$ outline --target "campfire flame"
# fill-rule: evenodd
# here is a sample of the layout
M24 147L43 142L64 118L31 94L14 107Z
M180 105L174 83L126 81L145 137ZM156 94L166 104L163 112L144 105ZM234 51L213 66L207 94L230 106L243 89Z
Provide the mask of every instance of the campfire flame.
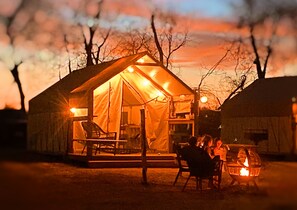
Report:
M240 174L242 176L249 176L249 170L243 167L242 169L241 167ZM244 166L249 167L248 160L246 157L244 164Z

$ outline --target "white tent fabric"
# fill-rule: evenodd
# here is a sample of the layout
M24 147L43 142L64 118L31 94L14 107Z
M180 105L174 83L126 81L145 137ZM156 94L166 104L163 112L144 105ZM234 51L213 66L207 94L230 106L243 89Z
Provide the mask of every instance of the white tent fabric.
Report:
M124 105L129 103L130 99L134 102L129 107L129 116L139 116L138 120L134 118L133 123L134 124L140 125L140 108L144 108L146 111L146 137L150 148L162 151L168 151L168 127L169 105L169 97L156 88L152 83L141 75L135 72L131 73L123 72L115 76L105 83L99 86L94 92L94 113L95 117L94 120L104 131L115 131L120 135L121 115ZM118 134L116 138L120 138ZM134 104L136 100L138 103ZM133 120L129 118L130 122Z

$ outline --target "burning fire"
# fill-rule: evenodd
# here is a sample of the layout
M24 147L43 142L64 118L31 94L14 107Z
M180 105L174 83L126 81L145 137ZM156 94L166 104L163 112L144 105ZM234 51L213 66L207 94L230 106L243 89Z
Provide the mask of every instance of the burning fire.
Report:
M249 176L249 170L245 168L241 168L240 173L241 176ZM248 161L248 160L246 157L244 164L244 166L248 167L249 166Z

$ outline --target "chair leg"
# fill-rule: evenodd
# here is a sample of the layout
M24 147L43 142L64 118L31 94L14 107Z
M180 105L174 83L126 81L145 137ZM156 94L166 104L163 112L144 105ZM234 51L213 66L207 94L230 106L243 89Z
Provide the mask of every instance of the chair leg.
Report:
M173 187L175 185L177 181L179 176L180 176L181 172L180 170L179 170L176 176L175 181L174 180Z
M189 175L183 187L182 191L184 191L189 180L191 176L192 175Z

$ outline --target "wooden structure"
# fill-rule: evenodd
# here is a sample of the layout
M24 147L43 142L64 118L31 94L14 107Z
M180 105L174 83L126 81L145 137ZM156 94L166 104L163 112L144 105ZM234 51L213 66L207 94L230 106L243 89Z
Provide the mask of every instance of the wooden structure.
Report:
M292 152L296 154L297 149L296 146L296 134L294 137L294 129L292 132L292 126L295 122L292 113L292 98L297 96L297 79L296 75L291 77L282 77L262 79L258 79L240 93L222 105L221 117L222 125L221 135L224 143L255 144L259 153L278 154L289 154Z
M140 133L140 109L145 109L146 138L148 146L148 150L152 150L164 153L170 152L172 137L176 132L178 125L186 125L188 136L193 133L193 125L194 120L191 116L191 104L194 98L193 90L146 52L140 53L74 71L29 101L28 131L27 146L29 150L52 154L66 155L73 154L81 154L83 147L77 141L82 139L90 145L95 142L86 140L81 125L81 121L95 122L104 130L108 132L115 132L119 135L113 141L126 140L128 146ZM176 118L180 123L176 125Z

